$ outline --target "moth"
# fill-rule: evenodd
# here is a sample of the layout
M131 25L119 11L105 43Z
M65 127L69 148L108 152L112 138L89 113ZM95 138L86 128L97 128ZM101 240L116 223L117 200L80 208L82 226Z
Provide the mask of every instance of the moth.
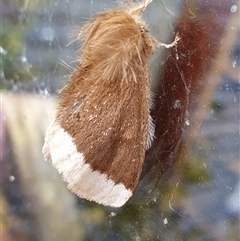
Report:
M140 15L151 1L128 3L120 8L99 13L81 28L77 38L82 40L81 54L79 65L62 91L55 119L47 130L43 150L44 157L54 165L71 191L81 197L107 206L120 207L131 197L138 183L145 157L146 150L150 147L154 137L154 124L149 112L150 108L150 80L148 62L156 47L163 45L169 47L175 45L176 41L170 45L161 44L148 32L146 23Z

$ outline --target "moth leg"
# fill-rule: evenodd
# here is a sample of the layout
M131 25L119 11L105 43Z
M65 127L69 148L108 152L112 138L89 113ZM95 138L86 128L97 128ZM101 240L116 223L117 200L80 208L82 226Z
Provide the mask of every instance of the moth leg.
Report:
M167 44L160 42L158 42L158 46L162 46L166 48L171 48L177 45L178 41L181 39L178 34L174 37L176 38L174 40L171 44Z

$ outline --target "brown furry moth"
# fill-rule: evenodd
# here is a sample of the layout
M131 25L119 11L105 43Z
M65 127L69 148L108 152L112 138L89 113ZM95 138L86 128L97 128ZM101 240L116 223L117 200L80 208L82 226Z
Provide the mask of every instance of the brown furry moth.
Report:
M120 9L114 9L99 13L80 30L79 36L83 41L82 50L79 66L72 75L70 80L62 91L62 97L60 101L55 119L47 131L43 148L44 157L51 162L62 175L63 180L67 182L69 189L80 197L109 206L120 207L131 197L138 183L144 160L146 151L150 146L154 136L154 125L149 113L150 103L150 82L148 64L148 60L156 47L162 45L170 47L176 44L177 40L169 45L161 44L149 34L145 23L139 15L152 0L144 2L129 3Z

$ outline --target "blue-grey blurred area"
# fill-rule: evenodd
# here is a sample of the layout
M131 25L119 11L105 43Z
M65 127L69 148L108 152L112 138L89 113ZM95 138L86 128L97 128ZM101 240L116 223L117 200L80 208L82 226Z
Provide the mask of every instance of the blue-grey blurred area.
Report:
M142 177L138 187L132 198L122 208L116 209L100 205L78 198L69 191L58 173L49 163L44 161L41 149L43 144L46 129L54 117L58 100L57 91L64 86L73 70L77 67L77 60L80 56L79 43L76 39L77 29L97 13L118 5L113 0L1 0L0 56L1 104L0 108L1 126L0 136L1 190L1 221L2 240L7 241L120 241L124 240L195 241L239 241L240 201L240 76L240 54L239 1L231 0L168 0L154 0L143 14L151 34L164 43L170 43L177 34L181 33L179 44L171 49L160 48L152 57L149 64L154 102L152 111L156 127L156 136L152 147L147 153Z

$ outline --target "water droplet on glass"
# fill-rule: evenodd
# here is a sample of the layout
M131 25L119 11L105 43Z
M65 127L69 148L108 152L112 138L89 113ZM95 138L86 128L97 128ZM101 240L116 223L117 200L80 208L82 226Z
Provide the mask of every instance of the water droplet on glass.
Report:
M0 77L1 79L5 78L4 72L2 71L0 71Z
M11 175L10 177L9 175L9 181L12 182L15 180L15 177Z
M27 60L26 56L22 56L21 59L21 60L23 63L27 62Z
M13 91L17 91L18 90L18 86L17 85L13 85L12 89Z
M55 33L53 29L54 28L48 27L44 27L41 31L41 39L45 41L51 41L49 42L53 41L54 37L55 37Z
M179 56L180 55L176 54L176 60L179 60Z
M180 100L176 100L174 103L174 109L179 108L181 107L181 103Z
M47 89L43 89L42 91L40 88L39 94L45 98L50 95L49 94L49 93Z
M0 46L0 54L6 55L7 53L7 51Z
M232 64L233 68L236 68L237 62L236 61L232 61Z
M189 127L190 123L190 122L187 118L185 121L186 125L188 125Z
M167 225L168 223L167 217L166 219L165 217L163 221L164 225Z
M230 9L231 12L234 13L236 12L238 8L237 5L232 5Z
M111 212L110 215L112 217L116 216L116 212Z

